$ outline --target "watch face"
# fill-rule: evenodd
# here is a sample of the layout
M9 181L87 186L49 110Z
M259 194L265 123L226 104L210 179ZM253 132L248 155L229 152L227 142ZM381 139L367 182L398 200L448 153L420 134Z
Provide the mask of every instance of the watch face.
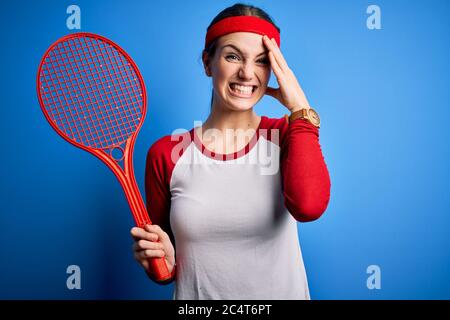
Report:
M315 126L319 126L320 124L320 120L319 116L315 110L311 108L309 108L308 111L308 116L311 121Z

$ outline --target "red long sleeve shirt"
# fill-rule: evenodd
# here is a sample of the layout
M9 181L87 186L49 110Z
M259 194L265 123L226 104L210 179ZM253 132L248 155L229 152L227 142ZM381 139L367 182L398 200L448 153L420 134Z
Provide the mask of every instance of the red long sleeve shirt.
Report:
M216 299L264 298L309 299L309 292L297 234L296 221L306 222L318 219L326 209L330 198L330 178L319 142L319 129L301 118L288 124L284 117L279 119L262 116L258 128L250 141L242 150L228 155L211 152L204 147L193 128L188 132L163 137L154 143L148 152L146 170L146 191L147 207L151 220L168 232L176 248L176 283L174 299Z

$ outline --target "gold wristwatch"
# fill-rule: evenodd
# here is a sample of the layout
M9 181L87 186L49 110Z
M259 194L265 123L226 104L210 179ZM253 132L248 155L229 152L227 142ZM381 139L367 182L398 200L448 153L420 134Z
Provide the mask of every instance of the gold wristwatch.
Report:
M320 119L318 114L313 108L309 107L310 108L303 108L299 110L294 112L289 116L286 113L285 117L287 122L290 123L295 120L298 119L304 119L306 120L315 126L315 127L320 128Z

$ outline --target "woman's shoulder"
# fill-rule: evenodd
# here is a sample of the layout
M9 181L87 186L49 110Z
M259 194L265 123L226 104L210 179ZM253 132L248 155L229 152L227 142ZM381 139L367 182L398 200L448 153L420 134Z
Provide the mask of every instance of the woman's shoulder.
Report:
M279 117L275 117L261 116L261 123L259 127L259 134L263 136L266 140L271 141L278 144L285 139L288 128L288 123L286 120L285 116Z
M170 160L174 150L178 150L179 155L181 155L180 151L184 150L190 143L191 139L191 131L184 131L186 132L177 133L175 132L169 135L165 135L157 139L150 147L147 154L147 158L150 160L161 160L165 161Z
M278 129L283 130L287 129L288 125L288 123L285 116L279 117L271 117L263 115L262 117L261 115L261 123L260 128L265 129Z

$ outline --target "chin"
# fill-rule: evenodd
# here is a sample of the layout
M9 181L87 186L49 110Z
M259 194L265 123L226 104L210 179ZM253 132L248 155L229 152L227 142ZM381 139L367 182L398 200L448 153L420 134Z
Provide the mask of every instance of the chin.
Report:
M251 101L238 101L235 99L228 99L226 104L228 107L230 109L238 111L245 111L250 109L253 108L256 103Z

